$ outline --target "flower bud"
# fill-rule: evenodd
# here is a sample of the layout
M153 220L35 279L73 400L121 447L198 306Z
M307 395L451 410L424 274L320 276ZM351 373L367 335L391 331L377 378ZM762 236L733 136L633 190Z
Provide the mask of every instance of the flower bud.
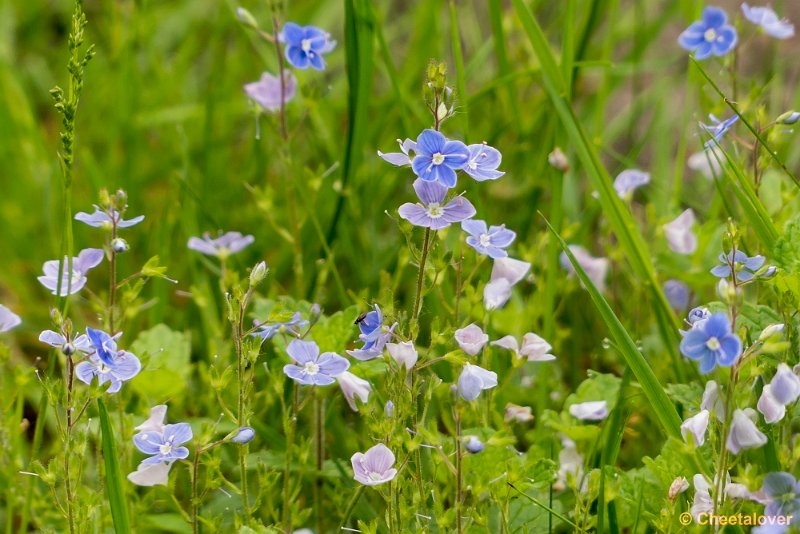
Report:
M465 448L472 454L476 454L483 451L485 446L477 436L471 435L466 438Z
M258 28L258 24L254 16L246 9L242 7L237 7L236 14L238 19L244 26L256 29Z
M552 152L548 156L548 162L552 167L561 172L564 173L568 172L570 168L569 162L566 156L560 148L561 147L555 147Z
M394 409L394 403L390 400L386 402L385 407L385 414L387 418L388 418L392 417Z
M231 440L229 441L241 444L246 444L253 440L255 436L255 431L253 428L245 426L240 428L236 434L236 435L229 439Z
M671 484L668 493L668 497L670 501L674 502L678 495L686 491L689 487L688 480L684 477L677 477Z
M70 342L66 342L62 347L61 350L64 355L68 357L75 353L76 350L74 345Z
M254 288L262 282L266 276L268 271L268 268L265 262L266 261L262 261L255 266L254 266L250 273L249 282L251 288Z
M786 125L792 125L800 121L800 112L794 111L788 111L780 115L776 120L776 122Z
M765 341L771 337L783 331L786 325L778 323L780 324L772 324L767 326L761 333L757 341Z
M120 254L128 251L130 247L128 243L124 239L120 238L116 238L111 241L111 248L116 254Z
M448 114L448 109L444 102L441 102L438 107L437 110L437 118L439 122L443 121L447 118Z
M760 276L761 279L769 279L773 277L777 274L778 268L775 266L768 266Z

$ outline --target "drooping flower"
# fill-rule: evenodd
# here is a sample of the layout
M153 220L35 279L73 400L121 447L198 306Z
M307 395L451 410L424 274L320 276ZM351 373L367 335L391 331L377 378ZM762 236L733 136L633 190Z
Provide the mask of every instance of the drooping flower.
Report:
M191 427L188 423L166 424L161 432L153 431L143 431L133 437L136 448L150 457L144 459L141 463L146 465L159 464L163 462L170 462L187 458L189 454L189 449L181 445L191 440L193 436Z
M335 377L349 405L353 411L358 412L358 408L355 399L358 398L364 403L368 402L369 395L372 390L371 386L369 382L347 371L345 371Z
M323 55L333 50L337 42L330 39L330 34L315 26L300 26L291 22L286 22L278 36L280 41L285 44L285 55L288 62L297 69L305 69L310 66L316 70L324 70L325 66Z
M386 343L386 348L390 355L398 365L404 367L409 371L415 366L418 359L418 353L412 341L404 341L406 342L394 343Z
M530 269L531 265L530 263L508 257L494 259L490 280L484 288L484 305L487 310L497 309L505 305L511 296L511 288L524 278Z
M95 376L101 386L107 382L111 384L105 392L109 393L116 393L121 389L122 383L131 380L141 371L141 364L138 358L132 353L124 350L118 349L116 341L123 333L118 333L113 337L103 331L87 328L87 337L92 346L94 351L88 355L88 359L78 363L75 367L75 376L89 386Z
M676 219L662 226L670 249L679 254L693 254L697 248L698 240L692 229L696 219L693 210L690 208L683 211Z
M513 421L523 423L532 421L534 417L532 413L532 408L529 406L522 406L511 403L509 403L505 406L504 413L504 421L509 422Z
M719 261L722 263L714 268L709 272L713 275L720 278L726 278L732 275L731 264L733 264L733 269L736 273L736 277L739 282L746 282L752 280L756 272L765 264L765 257L760 255L749 257L740 250L736 250L734 254L733 250L727 254L720 254Z
M727 15L722 9L711 6L704 8L701 19L691 24L679 37L678 41L681 47L689 51L694 51L695 59L702 60L712 56L722 56L728 53L737 45L738 37L735 28L727 23Z
M467 147L469 152L469 158L466 164L463 168L464 172L477 181L495 180L506 173L497 169L501 163L502 154L496 149L483 143L481 144L472 144Z
M694 444L697 448L705 443L705 436L709 421L710 414L708 410L703 409L696 415L686 419L681 425L680 428L684 440L688 442L687 438L690 433L693 436Z
M605 419L609 414L606 400L594 401L572 404L569 409L570 414L578 419L592 421L599 421Z
M457 195L445 204L448 189L439 183L427 181L420 178L414 181L413 186L420 202L416 203L404 203L398 210L400 216L416 226L438 230L447 227L451 224L464 221L475 215L476 211L473 205L462 195Z
M713 511L714 504L710 494L711 485L702 474L695 474L693 478L693 483L695 490L693 501L690 512L696 523L699 522L702 516Z
M263 110L272 112L280 110L282 106L281 101L281 96L283 91L283 106L295 97L297 89L297 81L294 75L289 70L284 70L283 79L283 88L281 85L281 79L277 76L270 73L264 72L258 81L249 83L244 85L244 90L248 97L259 106Z
M397 321L390 327L383 324L383 317L381 309L375 303L374 310L366 314L357 321L361 333L358 338L363 342L362 348L346 351L349 355L361 361L365 361L380 357L383 353L386 343L393 337L395 329L398 325Z
M719 394L719 387L715 380L711 380L706 383L701 401L700 408L701 410L705 410L715 414L720 422L724 421L725 411L725 406Z
M475 454L479 453L483 451L485 447L483 442L476 436L470 435L465 438L465 443L464 445L468 452Z
M227 232L216 238L212 238L209 232L205 232L202 238L195 237L191 237L187 244L188 248L206 255L215 256L223 259L232 254L239 252L254 242L254 237L250 235L243 236L240 232Z
M729 433L726 440L726 446L729 451L737 456L741 450L762 447L767 441L767 436L760 432L751 418L755 414L754 410L748 408L744 410L738 409L734 411L733 418Z
M757 409L764 417L766 424L773 424L778 422L784 418L786 411L785 405L776 399L772 391L772 387L770 384L766 384L763 388L757 404Z
M563 435L561 439L563 448L559 452L559 470L557 476L557 480L554 484L554 488L558 491L566 489L570 477L577 481L583 478L583 457L578 451L574 441Z
M21 324L21 318L4 305L0 305L0 333L8 332L12 329Z
M716 313L706 320L699 323L685 334L679 348L684 356L700 362L700 371L705 374L709 372L717 365L729 367L735 363L741 354L742 350L742 343L738 336L732 332L729 318L723 313Z
M101 249L89 248L81 251L78 256L72 258L72 273L69 273L69 263L68 258L64 256L60 292L58 287L59 283L59 270L60 266L58 260L52 260L45 262L43 266L44 276L37 277L40 283L54 295L63 297L77 293L84 287L87 281L87 272L102 262L105 252Z
M487 227L485 221L474 219L469 219L461 223L462 229L470 235L466 239L467 244L476 250L479 254L491 257L493 259L504 258L508 255L505 249L514 241L516 234L514 231L506 229L504 225Z
M141 215L128 220L123 220L122 215L117 209L105 210L95 205L95 211L91 214L83 212L79 212L74 216L75 220L96 228L102 228L110 230L115 226L118 228L129 228L143 221L145 216Z
M687 164L690 169L699 172L708 179L712 179L716 176L720 176L722 170L720 162L725 161L725 157L721 150L717 145L706 150L692 154L687 160Z
M251 427L245 426L240 428L239 428L235 436L229 439L233 442L241 444L246 444L253 440L255 436L255 430Z
M713 137L704 143L705 150L711 150L718 146L721 140L727 132L738 120L739 116L735 114L727 119L721 121L713 115L709 115L712 124L708 125L700 123L701 128L702 128ZM720 151L721 157L720 162L725 162L724 155Z
M663 288L665 296L673 309L677 311L685 310L689 303L689 293L690 291L687 285L678 280L671 279L666 281Z
M360 483L367 486L376 486L390 481L394 479L397 473L397 469L393 468L395 461L395 457L391 450L383 444L379 444L368 449L366 453L357 452L351 458L351 462L354 472L354 479Z
M347 370L351 366L348 360L332 352L326 352L321 354L318 345L312 341L304 341L294 338L285 350L295 363L285 365L283 371L288 377L303 385L314 385L323 386L333 384L336 377Z
M82 334L71 340L66 338L63 334L50 330L45 330L40 333L39 340L40 341L60 350L64 354L68 356L72 355L77 351L87 354L95 350L87 335Z
M586 249L578 245L569 245L569 248L575 258L592 282L597 288L601 292L605 290L605 280L610 262L607 258L595 257L590 254ZM560 264L567 272L573 275L575 274L575 270L566 253L562 252L559 258Z
M650 182L650 174L638 169L628 169L623 171L615 178L613 186L619 197L625 199L630 199L634 191Z
M301 330L309 325L309 321L303 319L301 312L295 312L289 321L270 323L259 324L259 320L254 322L258 326L258 330L250 335L256 337L260 337L262 341L266 341L278 334L285 332L297 337L301 336Z
M693 326L704 320L708 319L711 315L710 311L704 307L694 307L689 313L686 320L689 324Z
M384 153L380 151L377 152L379 156L386 161L396 166L410 166L413 158L409 153L416 151L416 142L408 138L404 140L397 139L401 152L397 153Z
M776 373L771 382L772 392L776 400L784 405L794 403L800 395L800 379L786 363L780 363Z
M489 336L484 333L482 329L473 323L465 327L455 331L454 336L460 348L469 355L474 356L478 354L489 340Z
M514 352L517 357L525 357L530 361L551 361L556 359L555 355L550 354L552 347L549 343L535 333L528 332L522 337L522 346L520 347L517 340L514 336L508 335L495 341L491 341L491 345L505 348Z
M758 6L750 7L747 3L743 3L741 7L745 18L751 22L759 26L769 35L777 39L788 39L794 36L794 26L786 19L780 19L771 7L763 6Z
M456 171L462 169L468 163L469 151L465 144L459 141L448 140L445 136L436 130L426 129L418 137L416 142L415 155L411 163L413 172L423 180L437 182L449 188L455 187L457 179Z
M497 386L497 374L482 368L476 365L466 363L458 381L458 391L462 398L467 401L471 401L477 398L483 390L490 389Z

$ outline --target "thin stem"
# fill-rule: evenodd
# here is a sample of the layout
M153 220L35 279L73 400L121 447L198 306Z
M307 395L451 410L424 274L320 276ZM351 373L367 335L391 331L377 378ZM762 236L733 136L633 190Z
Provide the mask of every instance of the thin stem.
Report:
M72 442L71 437L73 424L72 415L72 396L74 368L71 356L67 356L66 383L66 393L67 397L66 404L66 415L64 463L64 470L66 498L68 524L70 534L74 534L75 530L75 520L73 510L73 496L71 483L70 462L72 456L71 451Z
M461 516L462 512L461 508L462 504L462 450L461 421L460 412L457 400L454 409L454 414L456 429L456 504L456 525L458 534L462 534L463 529Z
M198 520L199 516L199 498L197 490L198 482L199 460L201 449L196 449L192 465L192 477L191 481L192 487L192 524L193 534L198 534L199 530Z
M272 20L273 24L273 30L276 37L273 41L275 45L278 63L278 67L280 82L280 108L279 113L281 129L281 135L285 143L288 139L288 133L286 121L285 103L286 87L283 62L284 62L280 41L277 37L278 33L278 23L277 16L273 16Z
M245 374L246 370L242 345L243 335L243 319L247 305L252 294L252 287L247 292L242 300L239 304L238 315L232 326L237 359L238 402L237 403L237 423L240 428L246 425L246 379ZM245 444L239 448L239 460L244 522L248 523L250 514L247 475L246 458L248 451L248 446Z
M290 501L290 477L293 443L296 424L298 404L298 396L299 392L297 383L294 383L292 410L287 421L286 438L285 465L283 483L283 515L284 533L291 534L292 530L291 508Z
M415 327L419 326L417 324L421 306L424 286L424 271L429 251L431 234L432 233L430 228L425 228L422 251L420 259L416 290L416 294L412 316L412 323Z
M314 388L314 430L315 444L316 470L314 488L314 497L317 532L324 532L322 525L323 514L321 513L323 504L322 487L323 480L321 475L324 462L324 400L318 393L316 388Z
M349 502L346 509L344 513L337 532L339 532L346 528L349 519L366 487L365 485L360 485Z
M109 334L113 336L115 332L115 322L114 324L115 313L114 308L115 308L117 284L116 283L116 257L117 255L113 247L113 243L117 236L117 226L112 207L112 230L109 251L110 249L110 271L109 294L108 316L109 328Z

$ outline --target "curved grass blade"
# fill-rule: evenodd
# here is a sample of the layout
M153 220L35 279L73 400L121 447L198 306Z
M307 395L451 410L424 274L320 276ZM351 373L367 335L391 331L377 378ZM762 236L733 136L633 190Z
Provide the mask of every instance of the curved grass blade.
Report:
M102 437L102 450L104 459L106 479L106 492L113 520L115 532L119 534L125 534L131 532L128 512L122 480L121 470L119 464L116 444L106 408L102 399L98 399L99 414Z

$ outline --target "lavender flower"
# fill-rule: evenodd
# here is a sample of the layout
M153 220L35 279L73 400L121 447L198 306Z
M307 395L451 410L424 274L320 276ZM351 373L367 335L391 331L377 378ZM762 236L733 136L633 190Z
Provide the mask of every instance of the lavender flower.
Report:
M77 338L70 340L62 334L49 330L45 330L40 333L38 340L60 350L64 354L69 356L77 352L81 352L87 354L95 350L88 336L84 334L79 335Z
M800 514L800 484L791 473L783 472L772 472L765 476L762 489L754 496L755 500L765 504L764 514L768 519L778 517L789 518L790 524L797 524L790 518L797 518Z
M710 139L704 143L704 148L707 150L711 150L718 146L721 140L727 132L738 120L739 116L735 114L730 117L722 121L718 119L713 115L709 115L712 124L708 125L700 123L701 127L713 137Z
M416 142L407 138L403 141L397 139L401 152L399 153L384 153L380 151L377 152L379 156L386 161L396 166L410 166L413 158L408 153L416 150Z
M472 357L478 354L489 340L489 336L482 331L482 329L473 323L464 328L455 331L454 336L460 348Z
M780 363L776 373L771 382L772 391L777 401L785 405L795 402L800 394L800 379L786 363Z
M156 485L167 485L168 481L168 475L173 461L152 464L141 462L136 471L129 474L127 478L136 485L150 487ZM162 434L165 428L164 420L166 415L167 405L158 405L150 409L150 416L147 421L134 428L141 432L150 432Z
M254 324L258 326L258 330L250 335L256 337L260 337L262 341L266 341L278 334L286 332L296 337L301 335L300 331L309 325L309 321L303 320L301 312L295 312L289 321L269 323L260 324L257 320Z
M720 254L719 260L722 264L713 268L710 272L713 275L720 278L726 278L732 275L731 264L733 264L733 269L736 273L736 277L739 282L747 282L753 279L757 271L764 265L765 261L764 256L758 255L750 257L740 250L736 250L734 254L733 250L727 254Z
M88 271L97 266L103 259L105 252L101 249L89 248L81 251L78 256L72 258L72 272L69 273L69 259L64 256L60 292L59 288L59 260L52 260L45 262L43 266L44 276L37 277L40 283L54 295L64 297L78 292L86 285Z
M700 371L705 374L709 372L717 365L728 367L732 366L742 353L742 342L731 330L730 319L723 313L718 313L697 324L693 329L685 333L680 345L681 352L690 359L700 361Z
M519 358L525 357L530 361L551 361L556 359L555 355L550 354L552 347L549 343L535 333L528 332L522 337L522 347L514 336L508 335L490 343L491 345L505 348L514 352L515 356Z
M417 176L426 181L438 182L446 187L451 188L455 186L457 180L456 171L461 169L467 164L469 157L469 150L462 142L449 140L440 132L430 129L426 129L418 137L416 142L415 155L411 163L412 169Z
M502 154L496 149L483 143L484 144L473 144L468 146L469 156L467 163L463 168L464 172L477 181L495 180L504 175L505 172L497 170L502 160Z
M769 35L777 39L788 39L794 36L794 26L786 19L780 19L771 7L750 7L747 3L743 3L741 7L744 15L747 20L759 26Z
M726 440L726 446L729 451L737 456L741 450L762 447L767 441L767 436L760 432L751 418L756 414L751 408L745 410L736 409L734 413L730 430Z
M466 363L458 381L458 391L462 398L467 401L471 401L477 398L480 394L482 390L490 389L497 386L497 377L496 373L482 368L476 365Z
M683 438L688 442L687 438L690 433L693 437L694 445L698 447L704 444L706 431L708 426L710 413L709 411L704 409L694 416L686 419L681 425L680 427Z
M332 352L327 352L320 354L320 349L314 341L304 341L294 338L287 347L286 351L295 363L284 366L283 371L290 378L301 384L323 386L333 384L336 377L348 369L351 365L346 359Z
M699 172L708 179L712 179L716 176L720 175L722 170L720 162L725 160L724 154L717 145L706 150L692 154L687 160L687 164L690 169Z
M255 436L255 430L251 427L245 426L238 429L236 435L229 439L231 440L229 441L241 444L246 444L253 440Z
M408 372L415 366L418 359L418 353L412 341L406 341L408 342L392 343L386 343L386 348L390 355L400 367L405 367Z
M479 254L488 256L494 259L506 257L508 255L505 249L515 240L516 233L505 228L505 225L487 227L484 221L475 219L471 219L461 222L462 229L470 235L466 239L467 244L476 250Z
M692 228L695 223L695 215L692 209L686 209L677 218L663 226L666 239L671 250L679 254L692 254L696 250L698 242L696 235L693 233Z
M297 81L294 75L289 70L284 70L283 77L283 89L279 77L270 73L264 72L259 81L250 83L244 85L244 90L248 97L258 105L261 109L273 112L281 109L282 105L281 100L281 94L283 90L283 106L295 97L297 89Z
M145 217L141 215L128 220L123 220L122 215L117 209L111 209L107 211L95 205L95 211L91 214L80 212L75 215L74 219L96 228L102 228L110 230L114 227L119 228L129 228L143 221Z
M694 51L695 59L702 60L712 56L722 56L728 53L737 45L738 37L735 28L727 23L727 15L722 9L712 6L704 7L701 20L693 23L681 34L678 40L679 45L689 51Z
M482 452L486 446L484 444L477 436L472 435L465 437L465 443L464 445L468 452L472 454L476 454Z
M202 238L195 237L191 237L187 244L188 248L206 255L215 256L221 259L225 259L230 255L239 252L254 242L254 237L251 235L244 236L239 232L228 232L223 234L216 238L212 238L207 231Z
M161 432L153 431L146 431L133 436L134 444L143 453L150 456L142 461L142 464L147 465L159 464L163 462L170 462L187 458L189 454L188 448L180 446L193 438L192 428L188 423L166 424Z
M757 404L757 409L764 417L765 422L768 424L773 424L778 422L784 418L786 411L785 405L777 400L775 396L772 392L772 384L766 384L763 388Z
M650 174L638 169L629 169L621 172L615 179L613 186L619 197L625 199L630 199L632 196L634 191L650 182Z
M568 412L574 417L581 420L598 421L605 419L609 414L606 400L600 401L592 401L574 404L571 405Z
M7 332L21 324L21 318L10 310L7 306L0 305L0 333Z
M494 259L490 281L484 288L484 305L487 310L497 309L505 305L510 298L512 287L524 278L530 269L531 265L530 263L507 257Z
M393 468L395 461L395 456L389 448L382 444L379 444L372 447L365 453L357 452L351 458L351 462L354 472L354 479L360 483L367 486L376 486L390 481L394 479L397 473L397 469Z
M584 248L578 245L569 245L569 248L576 260L599 291L603 292L605 289L605 280L609 266L609 262L607 258L594 257ZM575 274L575 270L566 253L562 252L559 258L560 264L567 272L573 275Z
M305 69L310 66L316 70L324 70L325 66L323 55L333 50L337 43L330 39L330 34L314 26L300 26L291 22L286 22L278 36L280 41L285 44L285 56L289 63L296 68Z
M394 330L399 323L394 323L390 328L383 324L383 315L378 305L376 304L373 311L366 314L358 323L361 333L358 338L363 342L362 348L346 351L349 355L359 360L364 361L370 360L378 357L382 355L386 343L392 338Z
M445 198L449 189L439 183L426 181L420 178L412 184L421 203L405 203L401 205L398 211L401 217L416 226L438 230L450 226L450 224L464 221L475 215L476 211L473 205L462 195L457 195L445 204Z
M141 370L141 364L138 358L132 353L117 348L116 340L121 336L121 332L112 337L103 331L87 328L87 337L95 352L90 353L87 360L78 363L75 367L75 376L89 386L96 376L100 386L107 382L111 382L106 393L116 393L121 389L122 383L134 378Z
M689 289L687 285L678 280L671 279L666 281L663 288L666 297L672 308L677 311L685 310L687 308L689 301Z
M362 403L368 403L369 394L372 390L371 386L368 381L362 379L347 371L345 371L335 377L349 405L353 411L358 412L358 408L355 401L356 397L360 399Z

